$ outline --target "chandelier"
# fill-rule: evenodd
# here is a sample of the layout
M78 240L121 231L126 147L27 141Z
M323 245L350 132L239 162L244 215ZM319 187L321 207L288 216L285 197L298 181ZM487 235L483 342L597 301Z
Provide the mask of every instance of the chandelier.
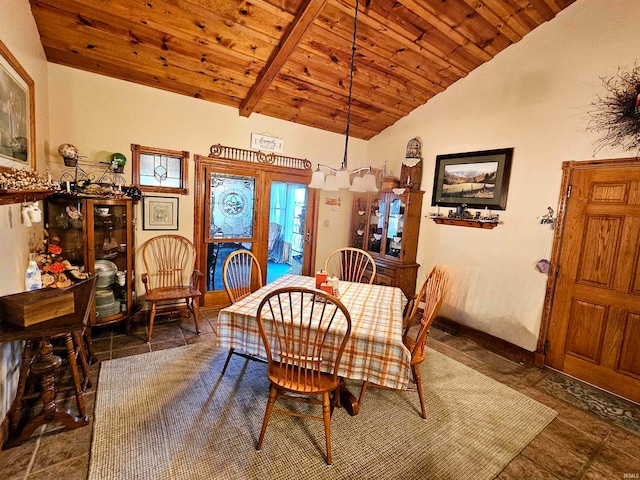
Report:
M348 170L347 163L347 156L350 125L350 115L352 95L354 65L356 46L357 16L358 18L358 0L355 1L355 11L353 25L353 36L351 50L350 72L348 97L344 155L340 169L336 169L327 165L322 164L318 164L317 169L313 172L311 181L308 186L310 188L315 188L327 191L337 191L341 189L348 189L353 192L377 192L376 177L371 171L371 166L357 168L352 171ZM320 170L320 166L331 171L326 177L324 172ZM350 174L358 174L354 179L352 185L350 179ZM359 174L363 172L368 172L361 177Z

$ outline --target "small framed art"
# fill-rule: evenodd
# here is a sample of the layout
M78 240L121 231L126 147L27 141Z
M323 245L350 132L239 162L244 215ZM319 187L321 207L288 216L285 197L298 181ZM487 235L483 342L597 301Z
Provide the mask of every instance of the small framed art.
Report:
M178 215L179 199L175 197L144 196L143 199L143 230L178 230Z

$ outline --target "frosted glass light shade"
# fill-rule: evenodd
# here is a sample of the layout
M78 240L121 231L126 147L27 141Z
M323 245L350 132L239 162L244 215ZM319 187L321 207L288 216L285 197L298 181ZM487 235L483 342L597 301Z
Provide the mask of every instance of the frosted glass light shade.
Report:
M367 186L365 183L364 177L358 176L356 176L353 180L352 186L349 190L352 192L360 192L362 193L367 192Z
M371 173L367 173L362 177L363 181L363 183L366 189L365 191L372 192L378 192L378 189L376 183L376 179L375 175Z
M323 172L318 169L318 170L314 171L312 175L311 181L308 186L310 188L320 189L323 188L325 181L325 176L324 172Z
M350 173L346 168L342 168L336 172L337 186L340 189L347 189L351 188Z
M325 179L323 190L328 191L339 191L338 181L336 175L328 175Z

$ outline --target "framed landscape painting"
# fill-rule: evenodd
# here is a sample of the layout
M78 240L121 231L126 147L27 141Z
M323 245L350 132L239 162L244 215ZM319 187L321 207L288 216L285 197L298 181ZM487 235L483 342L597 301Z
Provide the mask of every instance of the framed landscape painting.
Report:
M24 167L35 168L35 131L34 82L2 41L0 41L0 166L5 167Z
M511 166L513 154L513 148L499 149L455 154L437 155L436 160L432 205L447 206L458 206L464 204L470 208L488 208L494 210L504 210L506 206Z

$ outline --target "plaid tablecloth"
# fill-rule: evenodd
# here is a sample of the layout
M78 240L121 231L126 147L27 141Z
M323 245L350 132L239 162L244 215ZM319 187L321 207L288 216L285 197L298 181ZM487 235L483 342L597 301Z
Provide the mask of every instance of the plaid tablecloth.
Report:
M352 331L339 367L339 376L357 380L367 380L373 383L396 389L406 389L410 376L410 354L402 342L402 312L407 300L400 288L340 281L339 298L351 314ZM218 317L218 344L223 347L236 349L254 355L266 356L259 333L256 317L258 305L267 293L279 288L293 286L315 288L315 278L296 275L286 275L263 287L242 300L220 311Z

